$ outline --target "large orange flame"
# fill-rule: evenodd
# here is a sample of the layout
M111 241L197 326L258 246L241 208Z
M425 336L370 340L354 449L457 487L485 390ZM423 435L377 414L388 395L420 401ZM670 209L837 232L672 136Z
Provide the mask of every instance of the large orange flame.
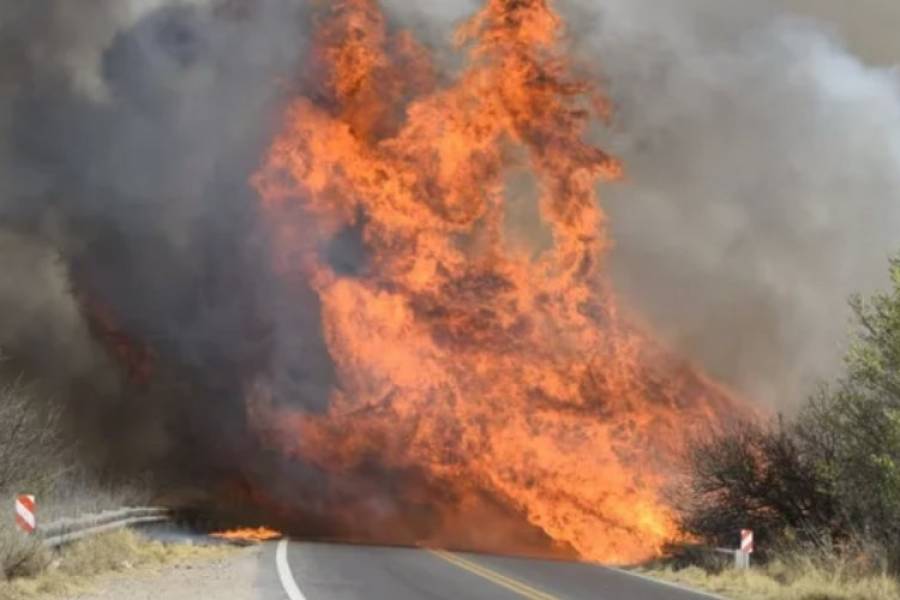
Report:
M492 0L457 32L469 63L447 83L441 83L424 50L409 33L391 34L376 0L341 0L322 4L312 72L320 75L320 88L294 102L255 182L273 231L273 243L283 276L308 278L321 300L323 331L339 377L327 415L292 413L264 401L253 410L283 449L340 477L373 457L388 467L422 469L450 489L484 489L544 532L591 561L627 562L652 556L677 531L658 494L688 429L712 422L732 404L726 394L650 340L619 313L602 268L602 256L609 246L596 190L599 181L619 179L623 171L616 160L585 140L593 119L607 117L607 104L589 81L575 78L563 50L564 25L549 0ZM534 201L550 242L542 251L523 234L514 234L514 207ZM349 231L359 235L366 259L351 269L337 268L326 249Z

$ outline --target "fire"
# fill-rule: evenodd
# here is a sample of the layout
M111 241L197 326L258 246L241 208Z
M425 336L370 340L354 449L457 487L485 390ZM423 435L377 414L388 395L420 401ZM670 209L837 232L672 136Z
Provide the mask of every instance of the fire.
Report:
M257 528L244 528L213 533L209 536L214 538L231 541L246 542L261 542L282 538L282 533L278 531L264 527Z
M565 25L549 0L493 0L458 30L456 42L469 61L455 76L438 75L424 48L407 32L391 33L376 0L343 0L321 4L312 73L319 75L319 88L291 103L281 130L254 182L272 230L272 250L283 278L308 280L321 300L323 330L339 378L324 416L295 412L255 392L250 415L281 450L322 468L338 481L374 459L387 468L421 470L457 499L479 489L497 499L554 540L575 549L584 559L620 563L651 557L678 532L659 495L687 431L711 423L733 405L728 395L649 338L618 306L602 264L610 245L596 187L623 176L621 163L587 141L593 121L608 117L608 104L587 77L577 77L564 51ZM534 201L550 244L541 249L514 228L514 206ZM331 247L346 236L357 236L365 258L350 266L335 264Z
M126 333L120 325L112 307L98 300L93 296L82 291L79 296L88 324L94 331L97 337L113 356L117 357L124 369L127 381L143 387L151 380L154 375L157 357L152 350L138 339Z

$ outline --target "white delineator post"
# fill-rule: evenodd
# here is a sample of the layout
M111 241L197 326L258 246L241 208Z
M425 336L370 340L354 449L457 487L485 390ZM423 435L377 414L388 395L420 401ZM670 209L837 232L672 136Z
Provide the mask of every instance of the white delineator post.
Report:
M741 529L741 535L740 546L735 555L736 563L736 567L739 569L747 569L750 565L750 556L754 550L754 542L752 530L746 529Z
M33 534L37 527L36 514L36 505L35 496L31 495L19 495L15 501L15 520L18 527L28 534Z

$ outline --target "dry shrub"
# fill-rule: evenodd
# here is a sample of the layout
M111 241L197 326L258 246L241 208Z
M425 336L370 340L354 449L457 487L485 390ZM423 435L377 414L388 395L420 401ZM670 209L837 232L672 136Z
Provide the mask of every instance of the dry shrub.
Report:
M0 500L9 512L7 518L0 520L0 579L32 574L46 566L47 554L38 541L25 535L14 526L12 520L12 509L15 496L20 493L43 494L50 490L62 471L60 458L63 446L60 440L57 414L37 401L30 389L20 381L0 382Z
M13 524L12 509L15 496L22 493L34 494L37 498L38 527L62 517L76 517L105 510L148 503L147 485L101 484L97 477L80 466L66 464L65 457L70 446L64 441L57 412L20 381L0 382L0 509L7 507L7 518L0 518L0 599L28 599L51 595L67 597L79 589L87 579L101 573L117 571L141 565L158 564L192 553L187 546L169 546L144 540L130 531L122 531L72 544L58 552L47 549L38 537L25 535Z
M0 524L0 564L3 568L0 580L15 577L32 576L44 569L49 562L50 554L37 538L25 534L15 528L10 519Z
M859 540L852 540L838 553L811 547L783 548L773 554L765 564L758 564L749 570L741 571L730 568L702 568L702 559L684 568L674 561L650 565L643 571L650 575L741 600L881 600L900 599L900 581L887 574L885 552L879 545Z
M0 382L0 491L7 493L25 489L34 492L50 489L61 470L61 454L63 449L59 424L59 413L43 403L37 401L32 390L18 379L12 382Z
M114 510L126 507L145 506L151 503L152 496L149 486L138 482L125 483L102 481L83 468L70 467L60 474L57 484L53 488L46 490L40 501L40 514L43 522L49 522L62 518L76 517L80 515L95 514L108 510Z
M754 568L747 571L727 570L717 573L709 573L698 567L690 567L680 570L671 569L647 570L647 574L739 600L887 600L900 598L900 584L888 575L872 575L861 577L848 577L844 572L831 572L820 567L811 567L807 565L785 565L776 563L762 568Z
M52 562L49 568L32 577L22 577L0 584L0 597L4 600L29 600L49 594L66 597L89 588L93 578L106 573L126 572L137 569L150 569L178 561L210 559L219 558L235 551L233 547L222 545L208 546L179 543L167 544L151 540L131 530L124 529L77 542L68 546Z

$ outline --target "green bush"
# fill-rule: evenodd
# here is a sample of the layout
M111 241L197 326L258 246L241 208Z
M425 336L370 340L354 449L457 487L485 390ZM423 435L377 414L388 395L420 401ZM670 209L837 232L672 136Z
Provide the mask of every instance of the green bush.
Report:
M739 528L755 529L762 554L783 547L801 547L848 555L864 541L868 548L878 548L883 564L900 573L900 257L890 262L891 289L864 299L858 296L851 301L856 327L846 359L846 373L830 386L823 386L794 420L770 423L748 422L733 424L693 443L688 454L689 474L676 506L683 529L706 543L735 547Z

